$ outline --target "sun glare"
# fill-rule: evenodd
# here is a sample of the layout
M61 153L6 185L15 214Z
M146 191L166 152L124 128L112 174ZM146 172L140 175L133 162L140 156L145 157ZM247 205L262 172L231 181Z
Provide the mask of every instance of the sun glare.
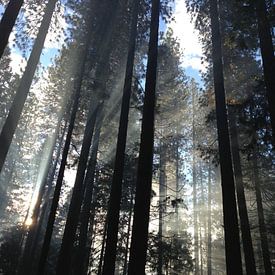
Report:
M29 227L30 226L31 226L33 221L31 217L28 217L25 222L25 225Z

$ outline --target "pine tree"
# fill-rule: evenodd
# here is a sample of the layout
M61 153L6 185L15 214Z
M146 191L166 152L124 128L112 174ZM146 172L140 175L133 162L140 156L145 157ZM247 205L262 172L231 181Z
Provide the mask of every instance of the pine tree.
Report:
M238 226L237 212L234 181L233 170L232 166L227 115L225 100L223 69L220 32L218 8L217 1L215 0L210 0L210 7L211 28L212 36L212 50L213 62L214 84L216 104L216 112L220 160L222 184L223 205L225 240L227 271L228 274L242 274L242 269L240 249L239 231Z
M140 149L138 167L136 191L133 222L128 275L141 274L145 274L146 252L147 248L148 232L150 206L152 174L153 149L154 131L154 115L155 99L156 77L157 66L158 46L158 38L159 18L160 4L159 0L153 0L152 5L149 46L148 53L148 59L146 76L145 93L143 112L141 136Z
M32 82L42 51L51 20L55 7L57 0L49 0L48 4L47 4L44 16L36 39L24 73L22 77L14 99L12 104L10 108L8 116L3 126L0 136L0 171L2 170L10 145L20 117Z

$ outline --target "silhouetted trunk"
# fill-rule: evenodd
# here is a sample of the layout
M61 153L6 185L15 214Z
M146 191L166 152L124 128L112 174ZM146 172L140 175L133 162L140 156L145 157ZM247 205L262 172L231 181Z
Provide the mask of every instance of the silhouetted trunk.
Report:
M105 248L106 239L107 231L107 225L108 215L107 215L105 224L104 225L102 242L101 249L100 257L99 262L98 270L97 275L102 275L102 272L103 260Z
M195 264L194 269L195 267L194 273L195 275L199 274L199 246L198 225L198 219L197 198L197 173L196 164L197 166L196 159L196 145L195 141L196 141L195 120L195 93L193 88L192 93L192 116L193 114L192 121L192 159L192 170L193 190L193 210L194 230L194 258Z
M128 222L127 231L125 250L124 260L123 271L123 275L125 275L127 274L128 266L128 256L129 248L131 225L133 209L134 200L133 202L134 197L134 193L133 186L131 192L130 205L129 218Z
M207 208L208 212L207 223L207 234L208 238L207 243L207 273L208 275L212 275L212 219L211 221L212 209L211 205L212 203L212 192L211 173L211 165L209 162L208 175L208 204Z
M166 160L165 158L166 152L165 145L161 140L159 150L160 150L159 154L160 158L159 165L159 170L160 168L159 175L159 218L158 239L158 260L157 273L158 275L162 275L163 274L162 269L163 271L163 246L162 242L164 233L163 230L163 225L164 223L163 218L163 214L165 210L166 198L166 187L165 189L166 184L165 180L166 174L165 164Z
M84 190L84 181L85 173L87 166L88 157L95 125L96 119L101 119L102 114L101 113L103 107L103 103L99 103L96 107L92 106L88 115L87 122L85 128L83 140L78 165L76 177L74 185L73 190L72 196L67 216L65 228L63 236L56 269L56 274L70 274L71 266L71 259L74 241L78 223L81 206L83 200Z
M252 159L253 163L252 172L253 170L252 182L254 182L256 196L257 210L259 225L261 244L262 255L264 264L265 274L272 274L272 267L270 257L269 247L268 242L266 226L265 221L263 205L262 198L260 183L260 179L258 173L257 153L253 151L253 154Z
M138 12L139 0L134 0L133 7L131 29L129 41L129 45L126 69L123 92L119 126L116 150L115 164L109 201L109 210L108 208L109 216L107 230L106 248L105 250L103 270L102 274L107 275L114 274L115 270L116 253L118 234L118 230L120 206L122 189L122 183L124 167L125 150L127 137L127 133L129 109L132 85L133 69L135 53L135 44L137 32L137 26Z
M3 126L0 136L0 173L2 169L12 140L12 139L20 118L27 96L37 67L44 44L45 40L50 24L57 0L49 0L46 7L45 13L43 17L39 31L33 47L26 67L15 96L12 104L10 108L9 113Z
M76 115L78 108L81 90L82 82L85 70L86 60L87 55L88 55L91 37L92 32L92 28L88 27L86 40L83 46L80 50L79 68L79 72L74 83L75 87L75 91L73 97L72 96L73 104L69 125L65 143L62 155L62 158L57 179L51 207L47 225L46 231L42 248L39 262L38 271L37 275L41 275L44 274L44 271L50 244L56 212L58 205L61 189L63 181L64 173L66 165L68 153L70 145L72 134L74 127Z
M240 248L240 244L238 224L235 191L234 177L233 172L229 136L226 105L225 102L225 95L224 84L223 69L221 45L221 39L219 21L219 16L217 4L217 0L210 0L211 34L212 32L212 46L213 64L214 82L216 106L216 112L218 136L220 161L223 204L224 232L225 232L225 242L226 260L227 274L230 275L242 274L242 266Z
M1 58L8 43L9 37L15 24L17 18L22 5L24 1L22 0L10 0L6 8L1 20L0 25L0 58Z
M160 0L152 0L152 9L150 31L150 35L146 76L145 91L141 132L141 138L138 164L137 181L132 234L128 274L131 275L137 274L141 275L145 274L146 255L148 236L148 230L150 211L152 176L153 147L154 139L154 120L155 98L156 77L157 69L158 43L159 14L160 6Z
M97 122L95 133L91 150L91 154L87 168L87 172L85 176L84 184L85 190L83 205L80 218L80 223L79 242L77 250L77 256L76 261L75 274L78 275L85 274L86 267L85 265L88 261L87 262L89 248L87 248L87 239L88 229L91 212L91 207L93 195L94 187L94 182L95 172L97 160L97 155L99 143L101 127L101 119L98 119Z
M262 57L264 74L264 78L266 86L269 109L271 121L273 141L273 146L275 146L275 79L274 75L275 69L275 59L272 38L271 30L267 16L267 9L265 0L254 0L255 5L258 24L258 28L260 44L261 53Z
M239 212L240 222L244 253L246 270L247 274L256 275L256 268L251 235L250 228L249 220L247 210L245 194L243 182L243 179L241 163L239 150L239 146L237 128L235 115L233 108L229 113L229 121L231 136L231 143L232 157L234 172L236 188L238 207Z

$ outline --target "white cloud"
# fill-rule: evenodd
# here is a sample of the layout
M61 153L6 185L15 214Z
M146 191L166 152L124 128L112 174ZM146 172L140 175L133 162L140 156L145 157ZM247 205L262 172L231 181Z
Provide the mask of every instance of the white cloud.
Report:
M182 61L184 68L191 67L197 70L205 71L205 64L201 64L201 58L203 54L202 51L202 47L200 43L198 38L199 34L197 30L196 31L194 25L191 21L191 16L188 14L185 3L185 0L176 0L175 6L175 10L174 15L175 19L168 27L172 28L175 36L178 38L184 55Z

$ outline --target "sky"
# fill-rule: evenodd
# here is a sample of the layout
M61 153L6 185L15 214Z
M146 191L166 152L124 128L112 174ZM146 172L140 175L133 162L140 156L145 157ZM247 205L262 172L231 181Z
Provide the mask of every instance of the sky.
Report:
M199 42L198 37L198 31L195 30L194 25L191 21L191 16L187 12L185 4L185 0L175 0L175 11L174 13L175 21L171 22L167 27L171 27L173 30L175 36L178 37L184 55L182 59L182 65L185 69L188 76L193 77L202 87L202 83L199 71L204 71L205 67L201 64L202 48ZM58 43L56 38L57 34L56 35L53 31L49 33L46 39L45 48L41 57L41 62L45 67L51 63L51 60L57 52L57 49L60 48L60 42ZM20 73L20 68L24 68L26 64L26 60L22 59L20 52L16 48L12 48L12 67L15 72ZM65 20L60 17L59 21L62 27L66 26ZM14 33L12 33L10 39L11 43L14 38ZM62 41L64 37L61 37L61 41Z
M195 30L194 25L191 21L191 16L187 12L186 6L185 4L185 0L176 0L175 5L175 11L174 13L175 21L173 21L167 26L172 28L175 36L179 39L180 44L182 51L184 55L182 59L182 65L185 69L188 76L193 77L202 87L202 82L199 71L205 71L205 66L201 64L202 51L202 47L198 39L199 35L197 30Z

